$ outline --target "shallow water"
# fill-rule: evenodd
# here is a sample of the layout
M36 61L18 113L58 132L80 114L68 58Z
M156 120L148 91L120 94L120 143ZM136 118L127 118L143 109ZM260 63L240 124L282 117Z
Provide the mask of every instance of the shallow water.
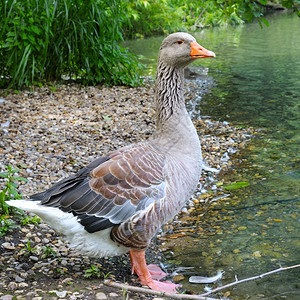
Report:
M300 263L300 199L299 195L300 181L299 158L300 140L300 20L296 15L285 13L269 16L270 27L261 29L257 23L234 27L210 29L193 34L202 45L216 53L217 58L198 61L193 65L203 66L209 69L208 75L213 77L216 83L211 92L205 95L197 107L203 116L209 116L215 120L229 121L236 125L254 127L259 129L257 137L250 142L242 154L243 162L229 173L221 175L225 182L246 181L250 183L249 187L230 191L230 197L217 203L206 217L203 233L197 238L179 238L172 258L180 262L180 266L194 266L199 275L214 276L219 269L226 271L220 285L235 281L235 274L240 279L260 274L277 268ZM300 268L292 270L285 271L254 281L237 285L235 289L231 289L230 299L282 299L300 299ZM153 76L155 72L157 49L163 37L156 37L151 39L130 42L129 47L139 54L142 61L150 67L144 72ZM183 280L184 287L198 293L203 292L204 285L198 284L189 284ZM211 227L209 223L210 217L213 221ZM214 288L219 284L210 284Z

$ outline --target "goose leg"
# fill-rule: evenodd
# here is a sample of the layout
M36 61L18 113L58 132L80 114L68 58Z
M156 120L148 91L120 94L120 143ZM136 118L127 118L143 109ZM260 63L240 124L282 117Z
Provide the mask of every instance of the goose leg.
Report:
M168 281L162 282L153 279L152 276L156 278L160 277L161 278L166 276L164 272L161 271L159 267L157 267L153 272L151 269L152 267L150 266L150 272L146 264L145 257L145 251L141 251L131 250L130 253L132 269L132 273L136 273L137 274L142 285L146 285L155 290L167 292L172 293L176 293L176 288L181 286ZM157 273L151 276L151 272Z

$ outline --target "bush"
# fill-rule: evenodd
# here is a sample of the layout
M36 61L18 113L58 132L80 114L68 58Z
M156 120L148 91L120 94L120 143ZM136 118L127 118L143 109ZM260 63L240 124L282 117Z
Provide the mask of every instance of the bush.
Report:
M135 57L120 45L123 40L121 28L123 24L128 22L126 14L117 1L111 0L107 1L101 0L74 0L70 1L62 0L38 0L34 1L20 0L7 0L0 2L0 17L1 21L0 38L0 72L1 80L0 87L9 87L20 88L45 81L60 80L62 76L79 80L86 84L94 84L104 83L111 85L123 84L132 86L140 83L139 71L140 67Z

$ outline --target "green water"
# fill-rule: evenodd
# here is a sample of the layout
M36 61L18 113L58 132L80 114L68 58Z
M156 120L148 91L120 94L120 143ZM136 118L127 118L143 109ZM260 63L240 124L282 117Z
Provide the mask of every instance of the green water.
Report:
M202 45L216 53L217 58L198 61L194 65L207 67L216 84L208 94L204 95L197 107L203 116L207 115L216 120L228 121L241 126L252 126L261 130L242 153L243 162L228 173L222 175L225 182L246 181L250 183L249 187L229 192L231 197L216 204L203 220L203 233L197 238L193 237L177 239L172 258L180 262L180 266L194 266L199 275L214 276L219 268L226 272L220 284L235 281L235 274L240 279L260 274L275 269L300 263L300 199L299 195L300 181L299 157L300 139L300 20L295 14L281 13L269 17L270 26L262 30L257 23L242 26L212 29L193 34ZM230 290L230 299L300 299L300 267L269 276L259 280L241 284ZM140 56L141 60L150 67L144 72L151 75L155 73L157 50L163 37L157 37L141 41L130 42L129 46ZM183 284L186 289L199 293L203 292L203 285L188 284L186 279ZM217 287L218 283L209 286Z

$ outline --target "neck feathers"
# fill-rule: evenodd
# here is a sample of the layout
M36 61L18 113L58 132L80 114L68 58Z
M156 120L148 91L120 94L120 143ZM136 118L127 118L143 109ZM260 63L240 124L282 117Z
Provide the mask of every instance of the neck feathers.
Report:
M180 111L185 108L183 89L183 68L179 68L171 67L165 64L161 61L159 61L157 70L156 79L156 101L157 111L157 124L166 122L171 117L176 114Z

